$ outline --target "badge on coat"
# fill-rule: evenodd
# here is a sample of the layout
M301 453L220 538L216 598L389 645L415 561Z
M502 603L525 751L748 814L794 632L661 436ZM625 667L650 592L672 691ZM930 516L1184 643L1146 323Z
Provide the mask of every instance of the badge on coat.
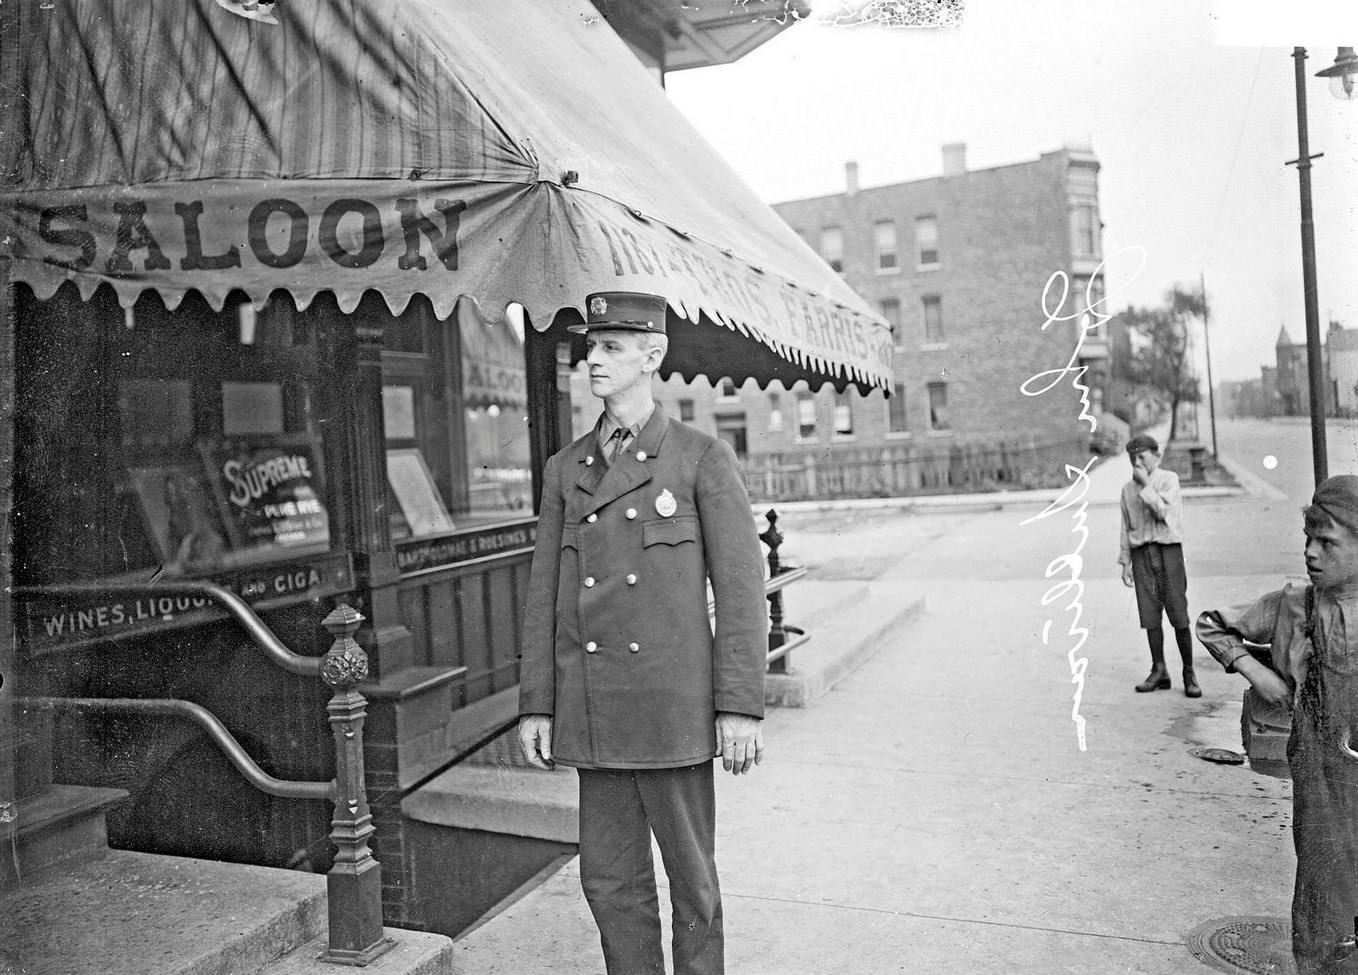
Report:
M657 497L655 501L655 510L662 517L668 518L674 515L677 510L677 501L669 490L665 489Z

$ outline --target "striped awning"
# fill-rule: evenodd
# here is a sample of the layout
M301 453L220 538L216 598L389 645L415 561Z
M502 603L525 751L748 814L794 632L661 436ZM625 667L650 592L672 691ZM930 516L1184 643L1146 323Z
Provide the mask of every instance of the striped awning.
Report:
M673 365L683 373L887 386L892 342L888 327L700 138L587 0L281 0L274 25L230 12L234 0L24 0L0 5L0 257L12 257L12 276L45 297L70 280L86 295L109 284L126 306L151 288L173 306L191 289L219 308L234 291L259 304L283 289L302 307L327 291L349 312L372 290L399 314L415 294L427 296L441 318L465 295L492 321L517 303L540 330L595 291L634 290L662 294L670 301Z

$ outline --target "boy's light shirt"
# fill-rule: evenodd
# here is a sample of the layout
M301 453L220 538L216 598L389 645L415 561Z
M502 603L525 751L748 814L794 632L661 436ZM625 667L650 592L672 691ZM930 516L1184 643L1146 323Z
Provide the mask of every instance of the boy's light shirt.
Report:
M1143 487L1130 479L1123 487L1121 495L1122 522L1120 564L1129 564L1131 560L1131 549L1152 542L1163 544L1183 543L1182 504L1178 476L1172 471L1158 468L1149 474L1149 483Z

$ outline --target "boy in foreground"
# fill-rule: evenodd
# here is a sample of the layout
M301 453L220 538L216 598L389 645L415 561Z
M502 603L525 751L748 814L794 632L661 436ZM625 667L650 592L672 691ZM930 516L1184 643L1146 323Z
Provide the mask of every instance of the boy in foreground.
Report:
M1306 568L1312 584L1302 587L1289 585L1246 606L1203 613L1197 621L1198 637L1225 670L1242 674L1265 701L1292 707L1292 729L1286 750L1293 784L1293 834L1297 865L1292 911L1292 944L1299 974L1358 973L1355 928L1358 918L1358 755L1351 751L1352 726L1358 722L1358 476L1340 475L1323 481L1304 513ZM1252 654L1244 642L1267 647L1267 653Z

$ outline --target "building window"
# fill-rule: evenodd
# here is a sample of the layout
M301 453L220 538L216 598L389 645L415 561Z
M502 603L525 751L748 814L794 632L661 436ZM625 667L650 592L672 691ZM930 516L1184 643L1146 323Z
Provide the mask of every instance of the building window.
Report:
M1099 253L1099 227L1096 206L1092 203L1077 203L1071 209L1072 245L1074 255L1085 257L1097 257Z
M817 438L816 402L813 395L807 392L797 394L797 410L798 438L804 440L812 440Z
M820 232L820 254L835 272L842 272L844 268L843 261L843 239L842 232L837 228L826 228Z
M903 342L903 334L902 336L900 301L895 298L886 298L881 301L879 306L882 316L890 326L895 344L899 347Z
M729 417L719 418L717 425L717 433L719 438L726 441L732 448L738 458L743 459L748 456L748 440L746 423L743 416L733 416Z
M925 342L929 344L943 344L946 340L943 323L941 296L923 296L922 302L925 331Z
M693 400L685 398L678 401L679 417L682 422L693 422L695 415L695 406Z
M897 240L896 227L894 221L880 221L875 224L874 235L876 255L876 266L879 271L898 271Z
M936 217L930 216L916 218L915 226L915 234L917 266L923 268L936 266L940 264L940 256L938 238L938 227Z
M769 408L767 429L771 432L781 432L784 427L784 419L780 393L772 392L768 394Z
M892 388L892 394L887 401L887 429L889 433L904 433L908 432L906 404L906 389L904 383L896 382Z
M719 381L717 392L718 398L725 401L738 400L738 390L732 379L724 378Z
M852 437L854 433L851 395L848 391L835 394L833 417L835 437Z
M928 386L930 417L930 429L936 431L946 431L951 429L948 417L947 390L947 384L943 382L930 382Z

